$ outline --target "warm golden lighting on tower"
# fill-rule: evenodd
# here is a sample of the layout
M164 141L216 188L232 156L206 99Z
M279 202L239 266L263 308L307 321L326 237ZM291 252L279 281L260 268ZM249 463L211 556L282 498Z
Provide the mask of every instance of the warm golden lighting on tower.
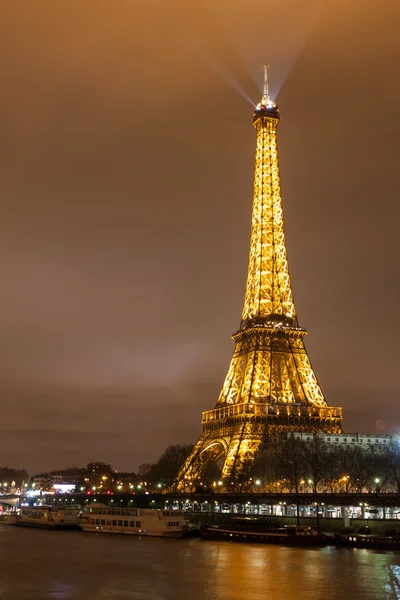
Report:
M303 342L305 331L298 324L289 275L284 229L277 141L277 129L280 117L278 107L271 99L268 92L267 69L265 66L264 94L254 113L253 121L256 131L256 151L251 238L247 281L240 330L232 336L236 344L231 363L215 409L203 413L203 433L178 476L178 487L184 477L190 476L193 481L200 475L206 463L224 456L223 480L235 479L252 460L259 445L268 434L287 430L316 431L320 429L332 433L341 432L341 409L328 406L315 376Z

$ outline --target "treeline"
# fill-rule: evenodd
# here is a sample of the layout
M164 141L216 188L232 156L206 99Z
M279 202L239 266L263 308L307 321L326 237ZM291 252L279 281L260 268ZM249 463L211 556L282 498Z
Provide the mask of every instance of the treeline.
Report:
M356 446L330 446L316 436L310 443L292 439L276 447L266 447L257 453L255 460L248 469L249 476L242 475L244 488L256 488L270 493L282 491L294 493L313 492L341 493L364 492L400 493L400 449L395 442L384 449L372 447L364 450Z
M394 443L385 448L372 447L367 449L354 446L330 446L317 436L312 441L306 442L292 438L280 444L264 444L257 453L254 460L245 460L239 473L229 481L221 481L221 463L208 465L202 474L201 479L187 483L186 491L204 491L209 490L278 493L362 493L367 492L390 493L400 493L400 446ZM170 445L154 464L140 465L139 475L155 487L160 484L165 488L171 487L182 465L193 449L193 445Z
M179 470L193 449L193 445L181 445L170 445L167 448L156 462L152 464L148 463L140 465L139 470L139 476L154 485L161 484L165 487L170 487L178 474Z

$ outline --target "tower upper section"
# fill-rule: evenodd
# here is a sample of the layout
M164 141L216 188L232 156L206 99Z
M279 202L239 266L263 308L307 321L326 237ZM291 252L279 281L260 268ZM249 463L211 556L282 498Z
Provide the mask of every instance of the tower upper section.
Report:
M259 324L298 327L289 274L284 229L277 141L277 127L279 123L279 108L269 97L267 81L265 77L264 94L260 103L256 106L253 117L253 123L256 130L256 155L252 217L251 239L247 282L242 316L241 329Z

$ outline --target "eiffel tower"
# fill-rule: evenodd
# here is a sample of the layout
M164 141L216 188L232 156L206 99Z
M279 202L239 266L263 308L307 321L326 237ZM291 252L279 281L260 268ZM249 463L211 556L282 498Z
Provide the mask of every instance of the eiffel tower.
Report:
M313 370L303 340L306 331L298 325L289 274L284 229L277 142L277 129L280 118L278 105L271 100L268 89L267 67L264 67L264 92L260 103L256 106L253 117L253 124L256 130L256 153L251 238L247 281L240 329L232 336L235 342L234 354L221 392L215 408L202 413L203 433L181 469L176 480L177 489L185 490L196 484L208 463L223 459L222 479L225 484L234 481L249 468L260 445L269 435L290 431L316 432L320 430L333 434L341 432L342 408L328 406Z

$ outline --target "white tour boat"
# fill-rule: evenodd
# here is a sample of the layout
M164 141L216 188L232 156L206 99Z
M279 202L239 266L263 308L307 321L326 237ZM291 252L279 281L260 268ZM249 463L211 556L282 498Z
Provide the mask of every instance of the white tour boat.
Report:
M179 511L157 509L127 508L112 508L104 504L91 504L83 509L80 525L83 531L89 532L122 534L142 536L167 537L182 537L188 533L188 520L183 512Z
M36 506L31 506L21 507L16 517L16 526L43 528L52 529L77 529L79 526L79 508L71 507L55 507L48 505L40 505Z

